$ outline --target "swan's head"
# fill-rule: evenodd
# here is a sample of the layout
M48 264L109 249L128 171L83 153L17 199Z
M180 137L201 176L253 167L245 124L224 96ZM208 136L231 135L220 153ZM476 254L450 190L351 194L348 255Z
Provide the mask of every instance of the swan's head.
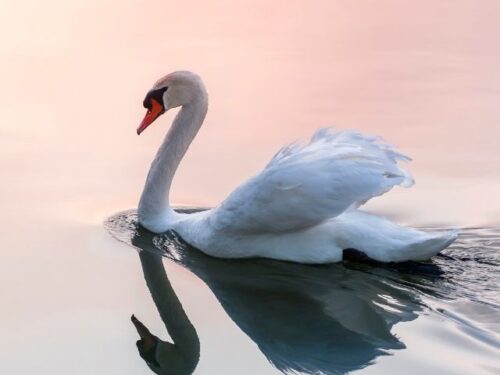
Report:
M144 99L143 104L147 111L145 116L137 130L137 134L141 133L161 115L170 109L187 105L201 98L206 98L206 92L201 78L197 75L188 71L178 71L169 74L158 80L149 91Z
M199 359L199 351L193 355L185 354L179 347L174 344L160 340L157 336L153 335L146 326L133 315L131 319L140 337L136 344L141 357L155 374L167 375L178 374L191 374L196 367Z

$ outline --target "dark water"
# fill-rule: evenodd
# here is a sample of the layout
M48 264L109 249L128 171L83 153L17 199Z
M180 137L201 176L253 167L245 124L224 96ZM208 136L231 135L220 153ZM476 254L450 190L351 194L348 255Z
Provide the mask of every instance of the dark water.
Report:
M194 312L187 309L184 314L174 289L161 292L162 285L170 283L161 261L163 257L184 267L205 283L216 298L227 316L254 343L269 362L268 373L339 374L358 371L364 373L385 373L391 371L408 374L437 373L463 374L498 373L500 369L500 300L498 290L500 283L500 228L464 228L458 241L428 263L411 262L381 266L352 262L314 266L259 259L227 260L212 258L189 246L173 232L155 235L137 226L135 211L126 211L108 219L105 226L113 236L138 250L147 284L171 337L184 337L183 330L190 331L189 316ZM171 351L164 355L165 361L160 367L152 367L158 374L171 372L173 363L190 363L184 368L179 367L172 373L192 373L204 353L204 337L197 334L190 340L196 344L176 343L175 361ZM178 302L175 306L163 304L165 300ZM217 373L216 369L205 369L203 373ZM143 350L142 355L147 360L151 354ZM198 307L203 310L203 300ZM226 350L222 344L218 350ZM188 350L194 346L198 351Z

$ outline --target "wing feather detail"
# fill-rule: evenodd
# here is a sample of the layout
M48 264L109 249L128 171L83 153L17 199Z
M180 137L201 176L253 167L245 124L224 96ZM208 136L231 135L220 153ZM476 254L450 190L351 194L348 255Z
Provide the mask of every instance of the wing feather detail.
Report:
M378 137L369 136L353 131L337 131L327 128L318 130L306 144L293 143L282 148L271 160L262 172L239 187L224 201L216 208L211 216L210 223L216 230L246 233L272 233L304 229L318 224L347 210L359 207L371 198L384 194L397 185L409 188L414 182L410 174L398 166L398 161L410 161L409 157L401 153Z

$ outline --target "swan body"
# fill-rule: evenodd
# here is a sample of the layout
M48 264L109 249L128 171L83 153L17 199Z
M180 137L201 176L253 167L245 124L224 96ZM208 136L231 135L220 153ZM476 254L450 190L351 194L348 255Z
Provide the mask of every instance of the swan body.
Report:
M217 207L207 211L189 214L176 213L169 205L168 195L173 177L181 160L202 124L208 109L208 95L199 76L185 71L172 73L159 80L147 94L143 104L149 110L137 131L138 135L164 112L172 108L181 107L151 166L138 208L139 223L156 234L174 229L187 242L211 256L230 258L261 257L305 263L327 263L341 261L344 249L357 249L376 261L393 262L428 259L452 243L458 235L455 231L432 233L404 227L358 209L366 201L387 192L397 185L408 187L413 184L413 178L397 164L410 159L377 138L350 131L338 131L323 129L316 132L307 145L293 144L281 149L261 172L239 187Z

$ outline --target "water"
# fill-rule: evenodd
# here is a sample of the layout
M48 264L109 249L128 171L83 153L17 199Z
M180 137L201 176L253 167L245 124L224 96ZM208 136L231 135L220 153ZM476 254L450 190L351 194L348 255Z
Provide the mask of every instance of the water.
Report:
M498 359L500 352L500 301L497 291L500 279L499 229L491 228L464 229L459 241L429 263L411 262L374 267L366 264L350 263L316 266L310 266L259 259L239 261L217 259L205 255L188 245L172 232L161 235L155 235L137 226L136 211L126 211L107 220L106 227L114 237L136 248L142 256L161 255L189 270L209 288L229 318L254 342L270 364L264 373L273 373L273 368L284 373L327 374L338 374L360 370L377 363L375 373L397 372L418 374L425 373L494 373L500 370ZM408 331L418 336L411 341L427 341L425 349L406 344L404 338ZM161 311L167 324L178 317L171 307ZM146 279L155 277L157 270L152 271L142 265ZM202 367L203 361L204 336L199 335L196 342L201 342ZM444 354L430 361L424 359L433 352ZM165 362L164 370L173 362L170 356ZM151 294L161 295L149 283ZM203 309L204 301L199 301L198 309ZM165 293L165 298L172 300L172 295ZM217 373L216 366L209 371ZM403 325L401 332L398 325Z
M199 2L79 1L3 1L0 5L0 115L1 214L0 218L1 374L151 374L136 350L137 333L129 318L133 313L163 340L169 339L146 286L138 253L109 235L102 223L113 214L136 206L149 164L173 114L168 114L138 138L134 132L143 115L142 98L158 76L177 69L192 69L204 78L211 98L207 121L179 169L171 195L174 204L213 207L246 178L258 172L284 143L309 136L316 128L331 125L381 135L415 159L408 167L418 183L411 189L397 189L369 203L366 209L409 225L462 228L460 240L430 265L406 265L382 268L352 263L317 268L262 261L231 262L209 259L168 237L155 242L154 251L160 250L168 279L200 339L200 357L195 374L273 374L282 369L352 369L354 373L473 374L498 373L499 298L498 287L500 156L498 149L499 130L500 68L498 1L374 1L370 2L318 1L310 6L300 2L234 1ZM134 234L132 214L117 217L112 233L130 244ZM274 334L290 346L269 341ZM272 312L259 305L258 298L265 299Z

